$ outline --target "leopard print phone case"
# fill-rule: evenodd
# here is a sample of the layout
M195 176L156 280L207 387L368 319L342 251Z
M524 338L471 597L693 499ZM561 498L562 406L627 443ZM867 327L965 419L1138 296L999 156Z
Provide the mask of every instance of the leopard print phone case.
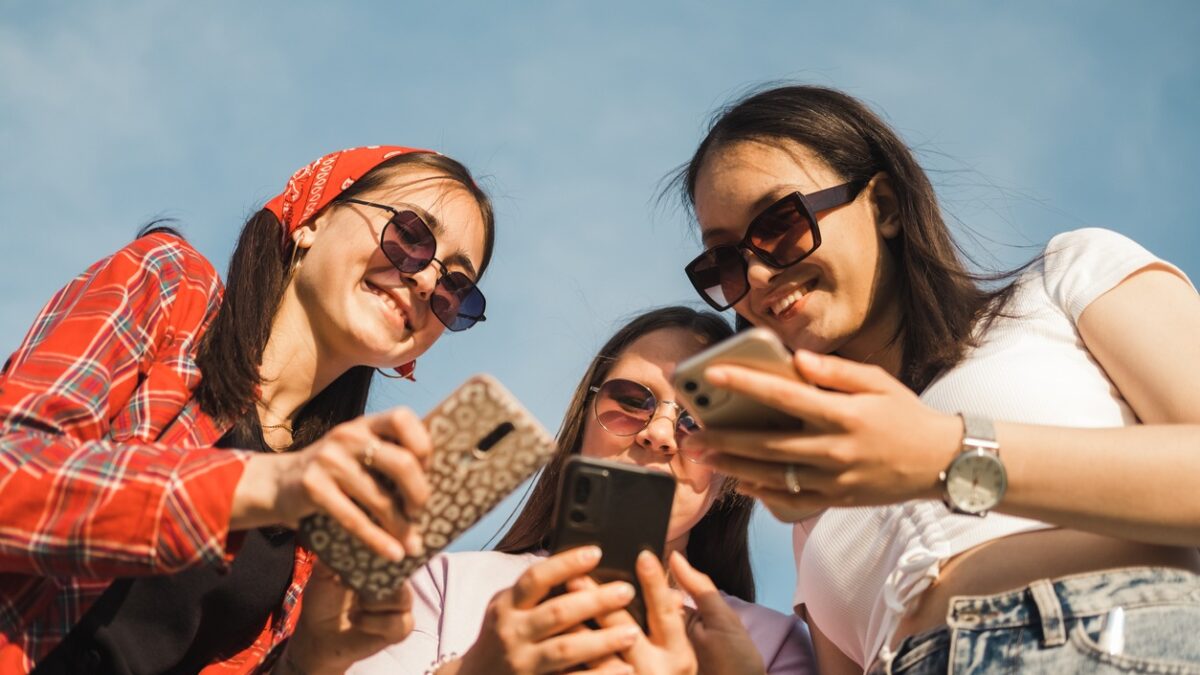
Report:
M469 379L424 418L434 446L428 478L432 492L418 521L426 554L394 562L376 554L325 513L316 514L301 521L300 541L341 577L342 582L364 596L383 598L396 590L409 575L483 517L520 484L548 462L555 450L555 441L528 411L493 377L480 374Z

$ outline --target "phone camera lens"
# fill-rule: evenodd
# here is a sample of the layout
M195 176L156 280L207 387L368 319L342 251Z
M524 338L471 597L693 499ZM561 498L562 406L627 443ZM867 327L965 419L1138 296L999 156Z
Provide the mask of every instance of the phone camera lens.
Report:
M694 392L698 389L698 385L695 381L691 380L687 380L684 384L684 390L689 393Z
M578 524L584 522L586 519L586 514L583 510L575 509L570 512L569 516L570 522Z
M705 407L709 405L710 401L709 397L705 395L700 395L695 398L695 403L701 407Z
M586 504L590 495L591 487L591 481L584 477L580 477L576 482L574 495L576 503L582 504Z

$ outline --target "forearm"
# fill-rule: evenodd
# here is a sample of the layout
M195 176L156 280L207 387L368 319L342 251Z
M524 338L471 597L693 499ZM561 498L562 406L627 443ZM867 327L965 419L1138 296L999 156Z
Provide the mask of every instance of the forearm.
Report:
M1036 519L1071 528L1137 541L1169 545L1200 546L1200 492L1195 485L1200 472L1200 425L1144 425L1103 429L1080 429L999 423L995 426L1010 484L998 510L1012 515Z
M228 513L233 491L243 467L239 452L205 449L182 449L150 444L119 444L103 441L78 441L62 435L28 431L9 431L0 440L4 456L23 459L14 468L0 463L0 485L4 491L0 504L0 571L26 574L104 578L170 573L199 563L220 564L227 559Z

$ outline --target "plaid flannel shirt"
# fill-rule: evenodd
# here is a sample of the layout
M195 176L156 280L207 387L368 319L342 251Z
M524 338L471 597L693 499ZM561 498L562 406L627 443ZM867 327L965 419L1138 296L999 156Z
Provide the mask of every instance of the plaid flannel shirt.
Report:
M200 337L220 305L222 286L213 266L184 240L163 233L142 237L79 275L50 300L0 374L0 673L26 673L62 639L115 578L176 572L197 565L229 566L239 538L228 532L233 495L249 453L211 447L227 430L203 413L192 394L201 376L194 359ZM292 580L281 606L272 615L251 647L203 672L252 672L268 665L294 629L303 588L311 572L312 554L298 546Z

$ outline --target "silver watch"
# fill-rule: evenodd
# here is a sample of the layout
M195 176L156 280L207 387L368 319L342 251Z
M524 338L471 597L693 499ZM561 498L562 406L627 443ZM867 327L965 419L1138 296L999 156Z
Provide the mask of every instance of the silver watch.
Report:
M999 504L1007 488L1007 478L1005 468L999 457L999 449L992 421L987 418L959 413L964 425L964 433L960 452L939 475L943 490L943 501L953 513L984 516Z

